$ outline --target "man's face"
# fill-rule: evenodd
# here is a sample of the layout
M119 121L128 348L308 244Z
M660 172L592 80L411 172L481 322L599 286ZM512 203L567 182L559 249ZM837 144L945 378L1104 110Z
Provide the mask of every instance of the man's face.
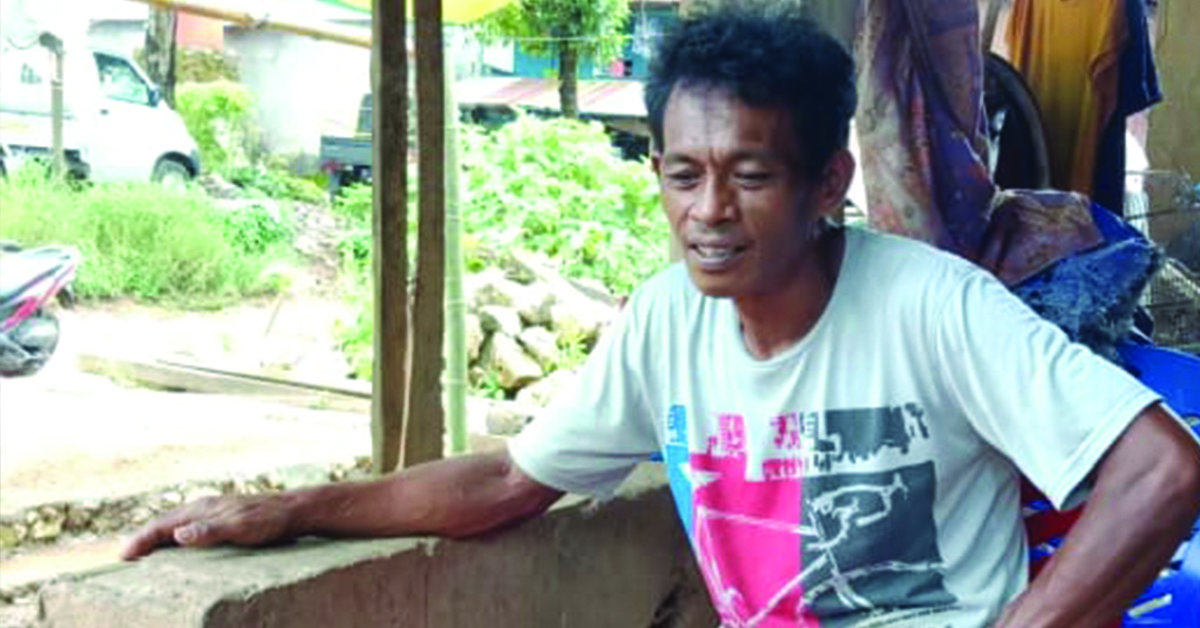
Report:
M653 162L660 179L664 207L694 283L704 294L717 297L765 296L784 287L811 245L817 214L814 186L806 184L800 170L800 152L791 115L784 109L750 107L725 89L676 87L669 99L664 117L663 152L654 154Z

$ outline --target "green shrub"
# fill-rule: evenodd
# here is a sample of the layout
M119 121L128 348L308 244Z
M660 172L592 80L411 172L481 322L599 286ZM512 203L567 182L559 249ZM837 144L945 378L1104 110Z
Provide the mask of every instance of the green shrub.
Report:
M338 197L334 199L333 206L334 212L349 221L354 222L369 223L372 217L373 205L373 188L369 185L352 185L342 189Z
M463 134L464 188L469 191L463 219L470 245L474 242L486 249L502 250L514 244L526 249L542 252L561 263L564 275L599 279L617 294L627 294L638 284L668 263L669 227L659 208L657 182L647 164L620 159L600 124L523 117L491 133L470 129Z
M173 190L150 184L99 184L75 190L48 182L44 177L23 173L0 182L0 205L4 214L0 224L0 238L14 240L26 246L49 244L72 245L84 256L75 284L81 298L133 297L144 300L165 300L194 305L271 292L274 287L266 272L272 264L290 255L285 243L291 236L285 222L274 218L263 208L250 208L242 212L221 212L199 190Z
M281 245L285 245L291 242L295 236L293 221L275 205L250 203L226 208L219 207L214 210L229 242L243 253L251 255L262 255Z
M253 150L255 134L252 114L254 103L253 97L243 85L229 81L222 80L206 83L191 83L178 85L176 96L176 108L199 148L204 167L210 171L223 172L232 167L248 164Z
M209 82L223 80L238 81L240 77L236 61L230 56L222 52L191 48L179 47L176 52L177 56L177 70L178 82L182 83L195 82Z
M492 254L515 247L541 252L558 261L565 276L597 278L616 294L625 294L668 263L669 226L659 210L657 182L647 164L620 159L600 124L519 117L516 121L493 132L466 126L461 134L464 204L461 211L464 230L463 246L468 270L480 270ZM370 278L372 197L369 185L346 188L334 204L334 212L351 225L340 245L352 273L359 277L354 299L360 312L354 321L339 327L337 335L358 376L369 377L371 362L371 320ZM413 261L416 236L416 172L409 171L409 258ZM562 342L559 365L568 369L581 363L586 352L581 342Z
M490 132L471 126L463 127L460 155L463 166L464 205L461 209L468 269L477 270L486 261L475 252L502 251L514 245L546 254L560 262L565 276L597 278L617 294L626 294L668 262L669 227L659 208L657 183L648 164L620 159L600 124L520 117L515 122ZM334 201L334 211L353 226L342 248L358 260L370 260L371 186L351 186ZM410 259L417 228L416 171L409 170L409 203Z
M315 183L281 170L267 168L262 166L244 165L229 169L229 180L234 184L266 198L294 200L314 204L324 203L326 199L326 192Z
M176 80L178 84L208 82L223 80L238 81L240 77L235 59L223 52L182 47L176 47ZM143 70L149 73L144 47L137 47L134 52L134 60Z

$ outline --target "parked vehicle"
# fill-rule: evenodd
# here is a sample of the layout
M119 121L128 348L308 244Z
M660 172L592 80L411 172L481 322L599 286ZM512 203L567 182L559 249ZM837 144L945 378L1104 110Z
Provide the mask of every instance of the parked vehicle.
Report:
M70 173L76 177L105 181L153 181L176 184L190 180L201 172L198 149L179 115L164 102L158 89L130 58L120 53L87 47L85 31L70 30L60 24L49 24L45 6L24 0L2 0L4 28L0 30L0 144L6 147L8 155L0 154L0 167L12 172L9 162L18 157L50 157L52 149L52 82L56 73L55 57L44 45L43 33L51 33L63 48L64 147Z
M356 131L354 137L322 136L319 154L321 169L329 174L329 192L335 196L342 187L356 183L370 183L373 163L372 128L373 124L373 99L371 94L366 94L361 99Z
M0 243L0 376L8 377L32 375L42 368L57 348L59 337L59 320L47 307L56 296L66 307L74 305L73 278L81 256L73 248L51 246L25 250L11 243Z

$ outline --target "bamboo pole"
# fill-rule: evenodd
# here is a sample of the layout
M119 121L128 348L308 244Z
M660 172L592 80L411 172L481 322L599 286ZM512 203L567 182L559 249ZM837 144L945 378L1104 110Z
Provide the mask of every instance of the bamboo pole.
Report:
M444 359L445 265L445 233L446 133L444 39L441 0L415 0L416 83L418 114L418 201L419 211L417 272L413 319L411 379L403 442L402 466L407 467L441 458L444 454L444 413L441 383Z
M372 468L377 475L396 470L400 460L409 377L407 225L407 115L408 111L406 25L405 15L407 0L373 0L373 35L372 76L374 99L374 169L373 249L374 289L374 365L372 417Z
M276 30L366 48L372 48L372 37L348 30L342 30L272 18L268 16L256 16L244 11L237 11L214 6L193 0L131 0L163 9L174 10L184 13L221 20L249 29L260 30ZM403 11L394 19L396 23L405 23ZM372 15L380 16L380 12L376 11Z
M468 446L466 410L468 367L463 279L465 272L461 243L462 237L462 223L461 219L462 197L458 131L459 114L453 90L454 78L453 46L447 46L445 55L446 75L445 107L446 143L446 183L445 240L446 266L445 270L446 362L445 386L446 390L446 420L451 452L455 454L466 453Z

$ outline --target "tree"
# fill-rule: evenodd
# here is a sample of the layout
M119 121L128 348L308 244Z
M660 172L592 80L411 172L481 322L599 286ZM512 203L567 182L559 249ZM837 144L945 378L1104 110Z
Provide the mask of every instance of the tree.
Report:
M481 33L485 40L514 39L530 54L558 59L560 105L563 117L578 118L578 65L584 59L608 60L617 56L623 48L624 32L629 16L629 0L518 0L481 21Z
M172 107L175 103L176 59L176 29L177 17L174 10L157 8L150 8L144 47L144 64L150 79L160 87L163 97Z

